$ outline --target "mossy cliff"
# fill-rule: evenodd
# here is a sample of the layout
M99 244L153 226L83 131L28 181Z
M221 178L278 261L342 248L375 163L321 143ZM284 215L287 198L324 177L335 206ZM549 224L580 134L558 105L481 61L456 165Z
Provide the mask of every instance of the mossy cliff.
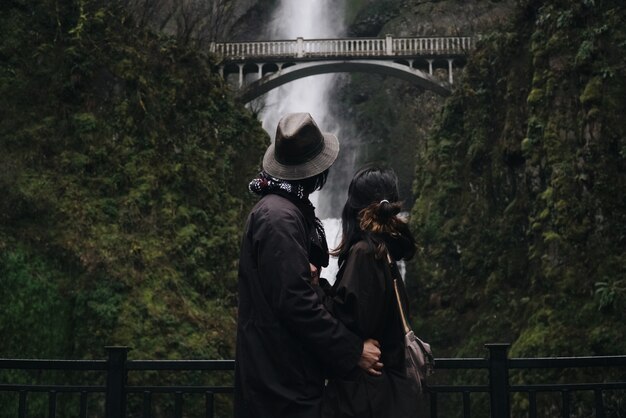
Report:
M0 357L103 358L105 345L115 344L132 346L131 358L230 358L234 357L236 268L240 236L245 214L253 201L246 195L246 186L268 141L258 122L231 99L207 56L167 38L137 27L125 10L111 2L86 1L14 1L0 5L0 114L0 285L3 303L0 309Z
M619 1L572 2L548 1L520 3L510 23L482 37L466 68L464 78L442 111L437 125L417 163L413 223L423 246L416 272L424 331L455 355L477 355L485 341L512 341L512 356L612 354L626 352L626 346L619 336L626 331L622 318L625 305L623 279L626 269L626 201L622 192L626 186L626 123L621 116L626 105L625 61L626 33L622 24L626 14Z

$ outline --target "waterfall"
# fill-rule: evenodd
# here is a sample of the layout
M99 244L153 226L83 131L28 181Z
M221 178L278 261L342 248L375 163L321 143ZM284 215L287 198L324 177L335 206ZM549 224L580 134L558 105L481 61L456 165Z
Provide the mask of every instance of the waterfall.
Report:
M313 117L322 131L334 133L338 137L340 144L340 156L331 169L327 184L322 191L311 196L311 200L316 207L316 211L324 224L330 249L335 248L340 237L341 223L338 218L346 195L348 183L354 171L355 147L349 145L350 139L342 134L351 130L345 128L345 123L337 120L334 116L329 105L333 99L332 95L340 78L335 74L313 76L294 81L269 92L266 96L263 110L261 115L263 126L273 138L278 121L283 114L294 112L309 112ZM268 33L269 39L294 39L301 37L308 39L341 37L345 35L343 1L331 0L281 0L273 16ZM337 260L331 257L330 264L322 273L323 277L334 283L337 268Z

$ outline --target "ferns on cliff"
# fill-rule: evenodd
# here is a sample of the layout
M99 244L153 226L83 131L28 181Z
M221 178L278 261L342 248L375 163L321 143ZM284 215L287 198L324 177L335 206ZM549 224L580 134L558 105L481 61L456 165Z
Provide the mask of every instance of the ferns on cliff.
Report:
M44 308L40 312L27 304L0 313L0 324L4 337L0 345L1 356L102 357L104 344L132 345L131 357L177 357L230 358L233 354L234 293L239 237L249 200L245 190L267 140L257 121L232 100L213 68L211 59L164 36L139 28L125 10L111 3L83 0L63 2L39 1L3 3L1 21L0 113L4 114L0 126L0 244L3 275L0 286L6 295L29 288L48 289L52 304L71 319L71 330L57 330L69 339L61 348L56 344L28 347L14 345L7 327L27 326L32 340L49 332Z

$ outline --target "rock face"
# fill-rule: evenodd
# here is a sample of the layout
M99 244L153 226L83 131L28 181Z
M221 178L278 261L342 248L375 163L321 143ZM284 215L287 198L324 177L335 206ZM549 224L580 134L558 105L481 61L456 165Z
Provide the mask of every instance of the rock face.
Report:
M351 36L378 36L390 33L396 36L451 36L470 33L476 34L491 27L510 16L514 1L509 0L497 1L490 1L470 0L461 2L457 1L406 1L394 0L374 1L370 0L357 11L349 10L348 14L356 14L354 20L350 23L349 32Z
M250 41L267 38L267 32L272 13L279 0L246 0L241 2L235 22L231 31L230 41Z

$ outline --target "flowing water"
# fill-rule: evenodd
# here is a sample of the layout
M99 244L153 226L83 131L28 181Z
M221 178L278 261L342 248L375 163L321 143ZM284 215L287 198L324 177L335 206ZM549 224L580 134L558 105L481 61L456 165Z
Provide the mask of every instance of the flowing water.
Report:
M340 156L332 168L327 184L323 190L314 194L311 198L318 214L324 223L330 248L336 247L340 234L341 224L339 219L341 208L344 202L348 184L354 170L355 153L344 122L337 120L330 108L340 80L339 76L333 74L313 76L291 82L269 92L266 96L261 118L265 129L273 138L278 121L283 114L294 112L309 112L322 131L334 133L340 141ZM295 39L299 37L307 39L341 37L345 35L343 0L281 0L274 14L268 33L269 39ZM322 276L333 282L337 271L337 260L332 257L329 267L322 272Z

